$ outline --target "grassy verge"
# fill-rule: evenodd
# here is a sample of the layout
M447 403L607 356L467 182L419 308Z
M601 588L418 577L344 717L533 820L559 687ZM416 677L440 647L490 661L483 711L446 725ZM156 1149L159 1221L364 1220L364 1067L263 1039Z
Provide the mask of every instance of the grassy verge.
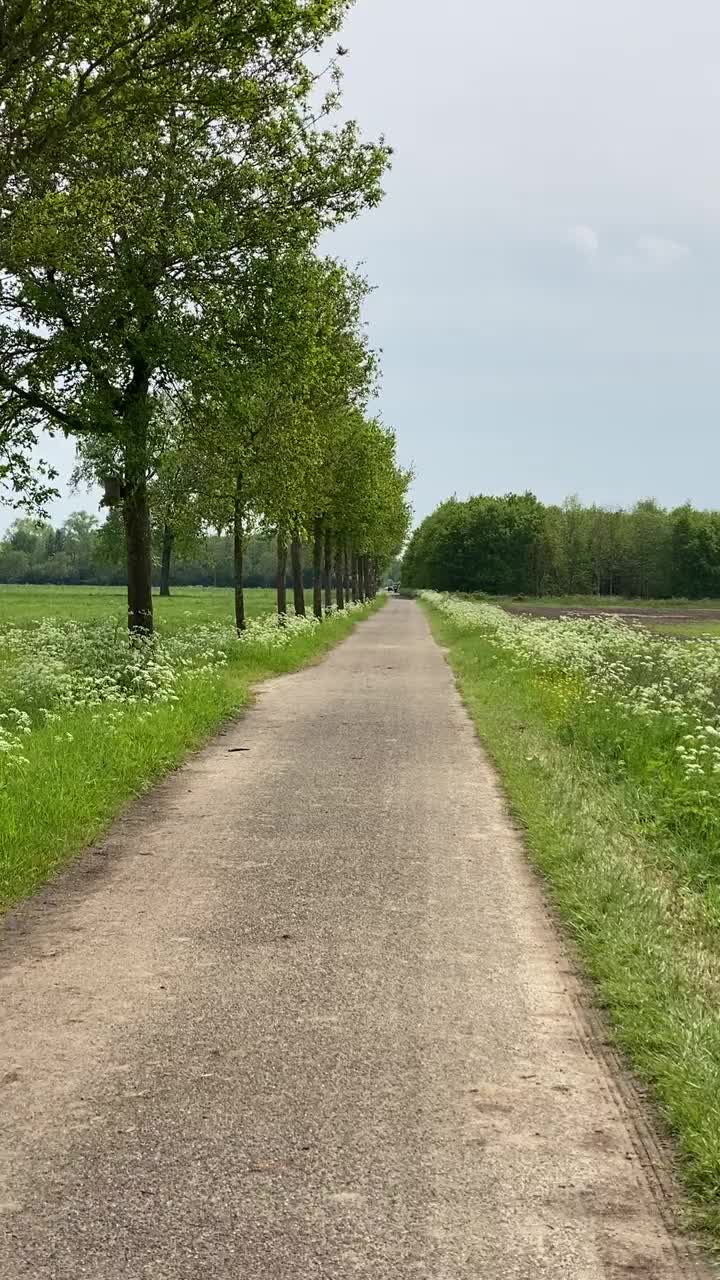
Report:
M226 664L177 685L178 701L159 705L136 703L98 718L97 711L83 708L65 711L57 721L35 727L22 744L27 763L21 770L8 771L0 791L0 908L7 907L33 891L70 857L102 835L124 806L204 743L227 720L236 715L251 700L253 686L264 679L294 671L317 660L348 635L358 621L384 602L381 597L374 606L347 615L335 614L320 626L297 635L285 646L250 645Z
M530 855L545 877L552 897L580 951L609 1014L618 1041L652 1092L678 1145L682 1177L691 1199L693 1221L720 1243L720 868L710 862L699 838L653 822L652 788L630 773L624 776L590 735L569 740L563 731L562 690L522 663L512 662L479 631L463 630L430 609L435 638L448 649L461 694L503 782L512 812L525 831Z

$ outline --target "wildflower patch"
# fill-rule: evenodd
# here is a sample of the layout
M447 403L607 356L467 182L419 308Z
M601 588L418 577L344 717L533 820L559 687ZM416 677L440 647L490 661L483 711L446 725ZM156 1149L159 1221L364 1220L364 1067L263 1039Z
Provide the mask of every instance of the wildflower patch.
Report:
M427 591L422 597L462 631L476 629L511 661L534 671L539 698L549 699L548 716L561 735L605 759L617 771L631 776L653 788L653 813L670 827L690 822L699 832L714 838L720 834L720 643L710 638L689 641L652 633L640 623L630 623L612 616L585 618L567 617L556 620L512 615L497 606Z
M249 619L246 631L240 635L231 624L213 623L142 636L132 636L114 620L93 623L47 618L29 626L8 625L0 629L0 785L7 770L25 767L29 762L24 748L34 729L49 724L58 724L57 744L63 744L62 720L67 711L86 710L109 727L131 707L150 713L159 706L172 706L195 679L216 672L245 655L256 657L289 647L298 638L312 635L321 624L316 618L291 615L281 621L275 613ZM363 607L350 605L346 613Z

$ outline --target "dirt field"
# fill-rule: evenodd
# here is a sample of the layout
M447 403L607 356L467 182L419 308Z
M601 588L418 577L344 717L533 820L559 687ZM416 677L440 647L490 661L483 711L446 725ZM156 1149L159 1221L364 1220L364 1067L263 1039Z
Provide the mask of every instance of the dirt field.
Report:
M720 608L693 608L683 611L677 608L660 609L623 606L547 605L502 602L502 607L511 613L554 619L570 616L577 617L598 617L611 615L647 623L686 623L720 621Z

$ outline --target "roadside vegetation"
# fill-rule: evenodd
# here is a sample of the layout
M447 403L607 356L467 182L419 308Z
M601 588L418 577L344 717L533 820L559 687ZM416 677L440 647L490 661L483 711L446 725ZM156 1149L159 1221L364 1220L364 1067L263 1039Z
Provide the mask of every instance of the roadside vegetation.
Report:
M30 890L69 854L97 836L128 799L163 773L247 701L252 681L310 662L341 637L376 599L378 585L409 532L411 471L398 461L394 431L373 412L381 372L363 314L371 284L348 264L323 252L327 233L379 203L391 152L383 137L368 138L342 113L342 62L347 52L337 39L348 9L347 0L233 0L70 5L12 4L3 25L0 132L0 504L16 514L0 545L0 609L0 901L7 903ZM77 446L72 486L100 492L103 519L77 511L56 528L47 519L58 477L41 459L47 433L62 433ZM196 582L230 585L230 591L194 595L174 588ZM122 596L54 585L122 584ZM251 588L273 585L262 603ZM19 584L46 584L33 595Z
M311 660L337 641L374 600L385 569L402 548L409 526L409 470L399 463L394 432L372 412L381 373L363 315L370 283L346 263L322 251L325 234L379 203L391 149L343 117L341 31L347 0L219 0L210 7L196 0L169 7L155 3L70 5L12 4L4 21L0 152L0 504L16 514L0 545L0 580L17 585L0 590L0 901L26 893L66 856L97 835L120 808L246 702L252 681ZM77 446L72 486L100 492L103 519L77 511L56 528L47 519L58 477L41 459L47 433L62 433ZM73 591L60 595L52 584L122 584L124 596ZM232 590L195 597L174 589L195 582L228 584ZM262 604L251 588L273 585ZM45 584L44 593L28 594L22 584Z
M97 838L126 803L174 766L247 703L254 683L312 662L340 640L377 604L356 605L332 611L321 624L314 618L289 615L281 625L275 613L250 616L241 636L229 621L198 621L197 602L190 627L181 614L176 621L167 618L153 636L130 636L121 618L92 621L46 617L0 628L0 906L6 906L33 890L68 857Z
M620 1043L653 1093L679 1146L684 1180L695 1206L695 1219L720 1241L720 863L720 649L712 639L691 644L611 619L547 620L513 616L494 606L430 592L424 594L437 637L447 648L461 693L502 779L513 812L526 831L529 849L597 984Z

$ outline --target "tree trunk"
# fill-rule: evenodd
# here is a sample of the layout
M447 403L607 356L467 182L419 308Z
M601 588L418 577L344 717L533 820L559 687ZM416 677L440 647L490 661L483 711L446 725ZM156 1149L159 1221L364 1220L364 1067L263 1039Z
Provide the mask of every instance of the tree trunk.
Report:
M336 605L338 610L344 610L344 605L343 564L344 564L343 545L342 540L338 539L335 548L335 575Z
M324 531L322 519L318 518L314 523L313 566L313 610L315 618L322 619L323 615L322 580L323 551L324 547Z
M286 587L287 569L287 542L286 533L283 528L279 528L277 535L277 613L282 620L287 614L287 591Z
M160 586L159 592L160 596L166 598L170 597L170 582L171 564L174 540L175 535L170 527L165 523L163 529L163 538L161 563Z
M353 549L351 560L351 581L352 599L355 604L360 600L359 582L358 565L358 558L357 554Z
M297 536L292 538L291 547L291 559L293 586L294 609L296 616L306 617L304 593L302 544Z
M347 542L345 542L343 552L343 576L345 601L349 604L351 597L351 583L350 560L349 552Z
M359 588L360 598L363 603L367 602L368 596L367 571L367 559L364 555L358 556L359 578Z
M150 517L147 488L147 424L144 417L146 396L139 395L134 410L137 420L125 450L125 488L123 504L123 518L126 538L127 570L128 627L131 631L151 634L153 630L152 566Z
M244 510L242 485L243 479L241 472L237 477L234 504L233 539L233 566L236 628L239 634L246 630L246 624L244 594Z
M328 613L332 608L332 530L326 526L324 538L324 580L325 608Z

